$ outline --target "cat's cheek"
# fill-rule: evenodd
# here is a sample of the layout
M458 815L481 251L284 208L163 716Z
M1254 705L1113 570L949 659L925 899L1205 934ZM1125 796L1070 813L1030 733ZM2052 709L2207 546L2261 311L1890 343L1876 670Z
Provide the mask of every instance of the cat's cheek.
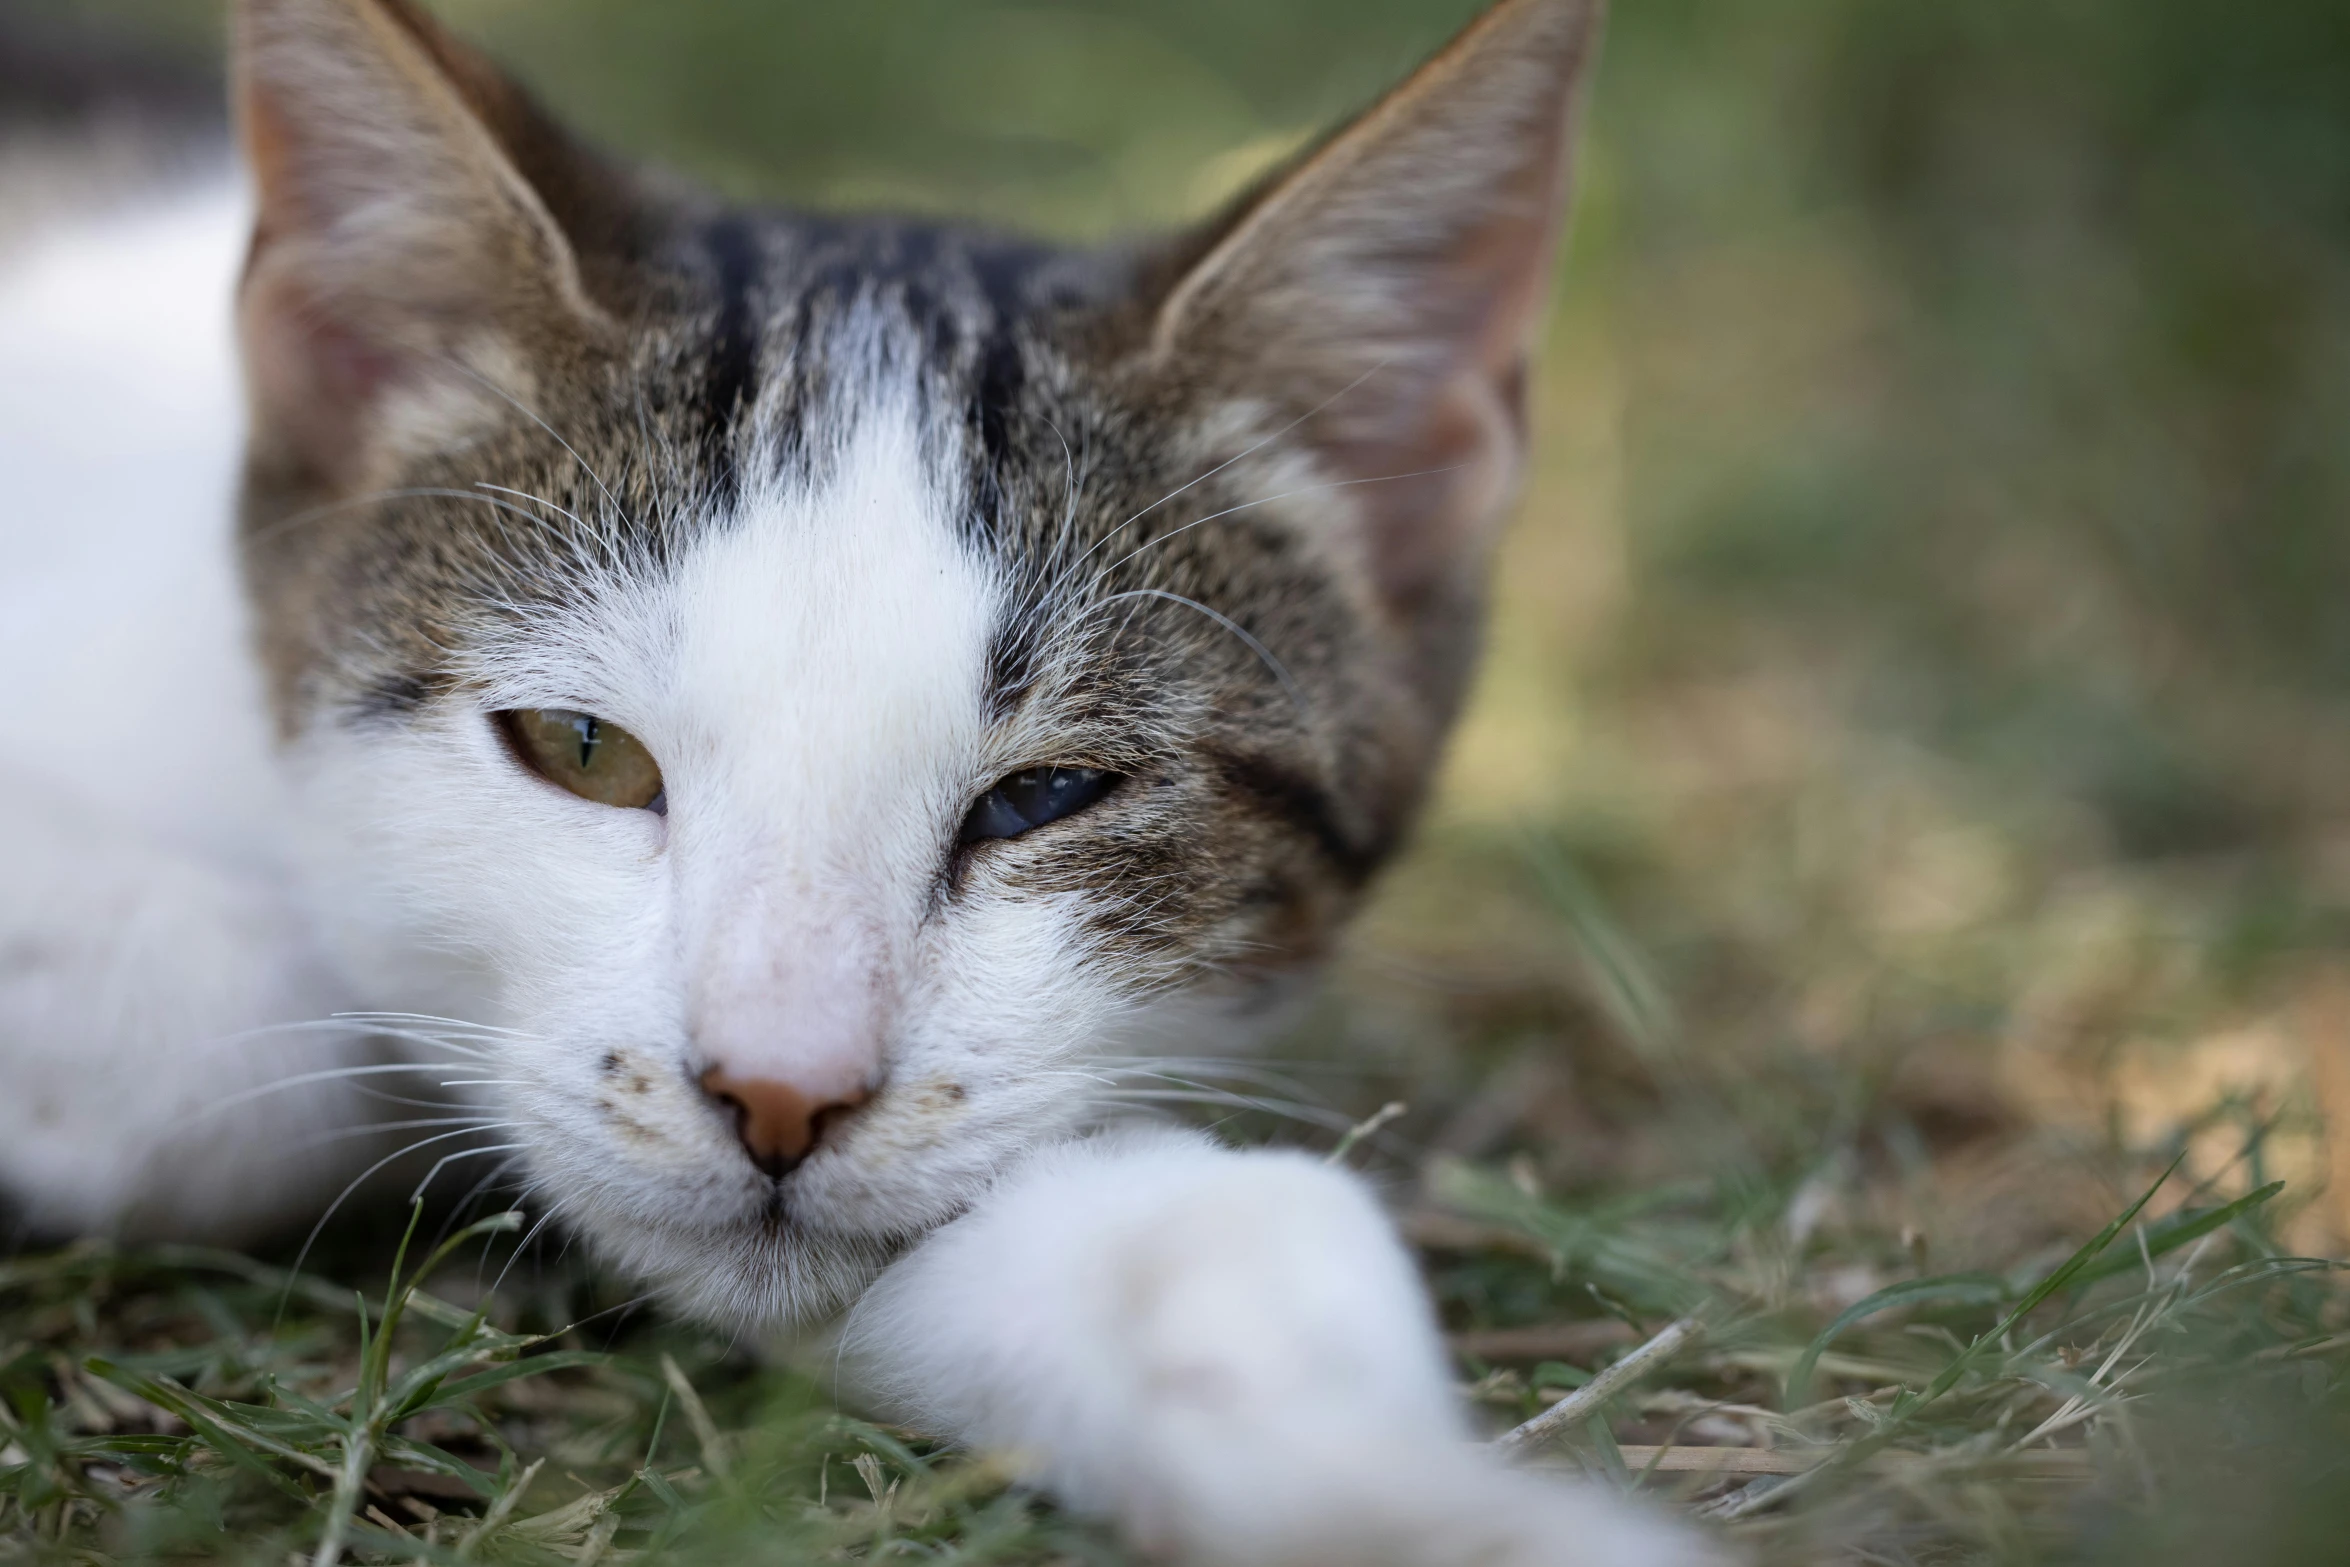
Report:
M748 1169L710 1157L693 1127L658 1128L634 1117L618 1122L598 1106L567 1098L544 1098L532 1120L536 1134L524 1163L551 1210L593 1243L614 1227L650 1227L697 1239L705 1249L724 1249L733 1235L750 1227L773 1206L771 1190Z
M287 760L299 803L303 871L330 945L372 1006L436 1013L494 1029L496 1099L551 1128L569 1124L556 1107L596 1103L598 1062L616 1045L650 1061L680 1036L669 891L660 853L664 824L650 814L590 806L521 773L471 714L405 725L321 726L295 745Z

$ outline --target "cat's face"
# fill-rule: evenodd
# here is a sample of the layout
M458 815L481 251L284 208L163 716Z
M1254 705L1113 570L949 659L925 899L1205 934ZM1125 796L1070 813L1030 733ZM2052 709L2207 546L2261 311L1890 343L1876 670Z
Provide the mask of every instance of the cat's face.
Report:
M640 1270L675 1279L720 1311L770 1310L830 1253L795 1235L904 1236L950 1215L1006 1158L1084 1117L1122 1077L1109 1061L1187 1021L1196 1049L1223 1055L1325 941L1401 823L1426 762L1428 717L1391 686L1397 654L1361 627L1343 575L1272 505L1211 516L1300 483L1249 461L1156 503L1210 464L1049 369L1046 354L990 453L957 360L921 361L926 334L885 290L812 333L828 375L852 367L848 387L809 387L761 354L760 391L739 410L729 482L689 455L661 482L630 471L695 436L636 424L630 404L662 367L619 364L600 418L574 400L561 429L606 431L568 453L524 419L497 463L469 453L400 476L413 495L343 532L303 540L303 561L337 560L334 658L308 661L290 760L305 789L326 905L390 923L349 936L354 971L402 975L379 1002L501 1024L495 1076L552 1200ZM795 1086L820 1105L864 1097L780 1183L738 1149L732 1109L703 1092L709 1070Z
M241 308L256 415L244 549L319 900L352 975L389 1007L467 1011L492 1043L494 1094L544 1199L613 1258L704 1314L763 1321L835 1305L897 1244L950 1216L1011 1159L1114 1105L1124 1057L1171 1036L1222 1054L1309 968L1410 820L1468 670L1486 537L1516 475L1524 354L1548 273L1582 27L1541 0L1508 4L1347 135L1198 235L1152 251L1082 256L910 224L727 212L578 152L481 64L395 0L245 0L239 78L263 221Z

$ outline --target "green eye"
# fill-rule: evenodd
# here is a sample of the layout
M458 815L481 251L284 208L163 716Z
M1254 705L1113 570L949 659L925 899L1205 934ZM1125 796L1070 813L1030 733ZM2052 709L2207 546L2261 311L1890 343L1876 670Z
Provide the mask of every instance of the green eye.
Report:
M497 716L518 757L536 774L580 797L600 804L666 813L665 789L659 767L641 741L618 726L585 713L559 709L528 709L504 712Z

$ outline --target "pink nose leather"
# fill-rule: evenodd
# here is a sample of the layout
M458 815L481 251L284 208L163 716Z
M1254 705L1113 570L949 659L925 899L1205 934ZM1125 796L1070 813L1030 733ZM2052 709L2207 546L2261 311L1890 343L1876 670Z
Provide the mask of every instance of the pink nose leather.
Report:
M836 1097L818 1097L775 1079L737 1078L714 1066L699 1079L704 1093L732 1114L739 1141L757 1168L778 1179L806 1160L830 1127L867 1101L868 1093L861 1089Z

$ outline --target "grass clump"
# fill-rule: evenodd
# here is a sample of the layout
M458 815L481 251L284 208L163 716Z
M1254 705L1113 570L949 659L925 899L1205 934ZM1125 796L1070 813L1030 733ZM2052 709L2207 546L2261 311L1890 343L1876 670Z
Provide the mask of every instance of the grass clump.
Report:
M2286 1254L2271 1231L2280 1183L2172 1199L2184 1153L2174 1153L2104 1228L2078 1245L2020 1255L2008 1269L1927 1273L1885 1236L1798 1237L1806 1187L1700 1180L1593 1204L1543 1195L1525 1167L1432 1162L1406 1219L1453 1325L1466 1389L1505 1427L1577 1398L1568 1424L1525 1456L1697 1510L1771 1562L2189 1562L2194 1540L2269 1541L2226 1559L2281 1562L2340 1521L2350 1315L2333 1263ZM491 1290L462 1261L503 1259L518 1214L464 1228L410 1270L404 1239L388 1276L364 1293L225 1253L86 1245L18 1259L0 1271L0 1552L27 1561L436 1562L764 1561L1125 1562L1115 1543L1020 1491L983 1458L949 1453L835 1409L810 1379L679 1328L602 1307L591 1280L563 1266L524 1265ZM1605 1372L1671 1321L1693 1324L1675 1351L1619 1380ZM1881 1274L1864 1256L1902 1256L1906 1273L1835 1304Z
M805 1378L749 1362L697 1337L655 1327L598 1342L590 1324L546 1327L530 1319L579 1298L579 1281L551 1276L462 1307L424 1284L456 1251L515 1229L511 1213L468 1227L370 1298L229 1254L174 1248L124 1253L96 1243L18 1260L1 1271L0 1556L29 1561L592 1562L615 1558L797 1562L914 1555L941 1561L1057 1561L1092 1547L1088 1532L1051 1518L982 1462L927 1454L899 1433L834 1411Z

